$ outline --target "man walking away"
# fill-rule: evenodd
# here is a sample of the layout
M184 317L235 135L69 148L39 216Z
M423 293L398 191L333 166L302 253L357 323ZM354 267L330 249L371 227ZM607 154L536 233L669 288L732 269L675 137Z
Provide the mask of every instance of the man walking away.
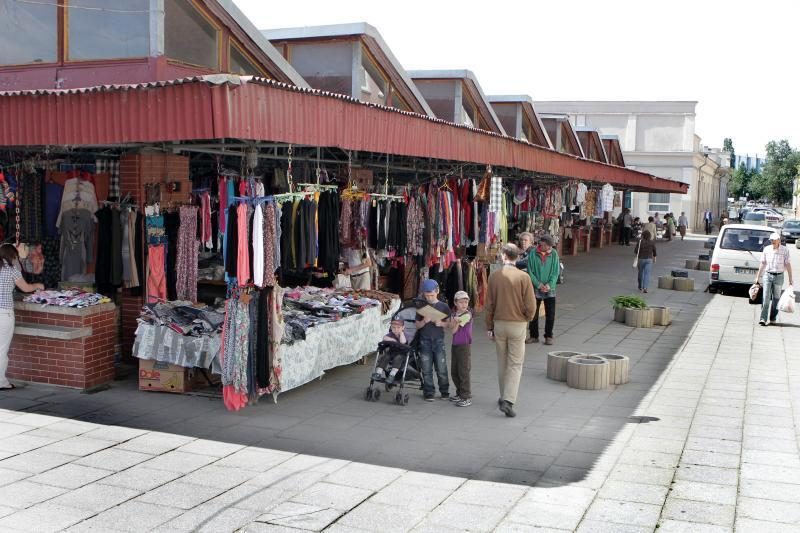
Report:
M560 259L553 246L552 238L548 235L543 235L536 250L529 255L528 273L531 279L536 300L536 307L531 330L531 334L534 343L538 342L539 332L538 326L539 322L540 307L543 303L545 315L545 325L544 336L546 345L552 345L554 336L553 330L554 326L556 302L556 286L560 270Z
M498 401L499 409L508 417L516 416L513 407L516 401L525 355L525 339L528 323L533 317L536 304L533 288L529 275L514 266L519 254L519 248L512 244L506 244L501 249L503 267L489 275L486 308L486 324L489 337L494 339L497 354L500 397Z
M681 240L684 240L685 238L688 226L688 219L684 212L682 212L678 220L678 230L681 236Z
M784 271L788 273L789 285L793 285L793 277L790 259L789 250L781 244L781 235L775 232L770 235L771 244L764 248L758 273L756 279L756 284L761 280L763 299L762 309L759 324L765 327L768 323L777 324L778 304L781 294L784 277Z
M629 209L625 208L623 211L622 219L623 225L623 238L625 246L630 246L631 233L632 233L633 218L631 214Z

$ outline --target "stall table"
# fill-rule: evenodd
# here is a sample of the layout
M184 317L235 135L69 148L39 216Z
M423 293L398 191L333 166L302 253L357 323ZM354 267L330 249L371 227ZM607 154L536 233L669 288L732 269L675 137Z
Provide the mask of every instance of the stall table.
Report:
M117 324L117 307L112 303L100 304L80 309L75 308L19 302L15 302L15 330L9 354L9 365L7 373L9 378L25 381L59 385L81 389L90 389L112 381L115 376L114 360L119 338Z

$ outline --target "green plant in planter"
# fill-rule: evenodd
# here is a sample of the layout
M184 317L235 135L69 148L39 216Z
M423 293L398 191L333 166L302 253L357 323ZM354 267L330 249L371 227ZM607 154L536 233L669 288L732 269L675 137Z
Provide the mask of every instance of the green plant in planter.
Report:
M614 309L630 308L631 309L643 309L647 308L647 302L642 297L634 295L619 295L612 298L611 301Z

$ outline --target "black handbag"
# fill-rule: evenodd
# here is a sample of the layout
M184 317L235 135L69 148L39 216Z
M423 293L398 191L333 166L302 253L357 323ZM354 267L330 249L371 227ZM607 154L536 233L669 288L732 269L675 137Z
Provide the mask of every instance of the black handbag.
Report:
M761 305L763 302L763 288L764 287L759 284L758 285L758 290L757 294L755 298L752 298L748 293L749 303L752 305Z

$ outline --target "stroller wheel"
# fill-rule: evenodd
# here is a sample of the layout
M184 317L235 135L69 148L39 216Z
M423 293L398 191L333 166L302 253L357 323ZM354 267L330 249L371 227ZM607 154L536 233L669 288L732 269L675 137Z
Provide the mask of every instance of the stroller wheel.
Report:
M372 393L372 401L376 402L380 399L381 393L382 392L378 389L374 389Z
M409 394L405 394L404 398L403 399L403 405L407 405L409 401Z
M373 390L371 387L368 387L365 392L364 397L365 401L370 401L372 400Z
M403 395L399 392L398 391L395 395L395 403L399 405L403 405Z

